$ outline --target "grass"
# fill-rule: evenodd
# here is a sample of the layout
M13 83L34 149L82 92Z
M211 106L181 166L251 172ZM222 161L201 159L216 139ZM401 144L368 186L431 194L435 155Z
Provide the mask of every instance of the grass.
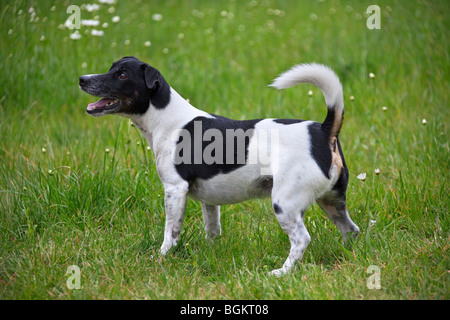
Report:
M381 11L381 30L367 30L365 12L371 1L247 1L142 1L101 5L97 12L80 11L82 19L99 18L104 35L96 38L88 33L93 27L82 26L80 40L70 40L71 31L60 27L69 16L62 2L10 1L0 3L0 66L3 74L0 83L0 299L449 299L449 223L448 204L449 137L448 124L449 42L448 1L378 1ZM200 204L189 200L179 245L165 258L158 254L164 227L163 190L154 167L154 157L141 135L127 120L116 117L93 118L85 115L85 106L93 99L78 89L78 75L106 72L112 62L125 55L134 55L158 68L171 85L194 105L209 112L239 119L269 117L323 120L326 110L320 90L307 85L279 92L265 87L276 76L296 63L316 61L333 67L343 82L347 116L340 137L351 175L347 197L352 219L361 227L361 235L351 248L344 248L337 230L315 204L307 211L305 223L313 239L302 261L291 274L281 278L268 277L268 271L281 266L289 251L289 242L272 213L270 201L251 201L222 208L222 236L212 243L205 239ZM66 284L70 264L81 267L81 290L69 290ZM373 265L379 268L381 289L368 289L371 274L366 271ZM355 178L362 172L368 173L365 182ZM162 14L162 20L154 19L153 14ZM121 17L118 23L111 22L114 16Z

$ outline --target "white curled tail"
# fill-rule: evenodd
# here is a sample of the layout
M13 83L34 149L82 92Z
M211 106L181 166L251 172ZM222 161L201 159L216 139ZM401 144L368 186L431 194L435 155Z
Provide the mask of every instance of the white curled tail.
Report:
M326 66L320 64L313 63L309 64L301 64L294 67L277 77L270 86L279 89L283 89L302 83L309 83L318 87L322 90L328 110L327 116L322 124L322 129L328 132L330 138L337 136L343 123L344 106L343 95L343 89L338 77L333 70Z

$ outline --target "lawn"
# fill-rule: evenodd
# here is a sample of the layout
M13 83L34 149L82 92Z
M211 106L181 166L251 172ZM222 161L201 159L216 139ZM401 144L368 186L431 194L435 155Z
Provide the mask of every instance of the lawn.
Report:
M449 208L449 38L449 1L376 1L380 9L380 29L368 29L366 9L375 1L273 1L267 0L203 1L122 1L90 7L81 1L17 1L0 2L0 219L0 299L449 299L450 258ZM343 83L346 113L340 137L350 174L347 202L352 219L362 229L358 240L349 247L343 246L341 235L316 204L305 213L305 224L312 238L303 259L291 274L276 279L267 272L280 267L289 253L289 240L278 225L269 200L257 200L222 207L222 235L212 243L205 238L200 203L189 200L179 243L165 258L158 253L164 233L163 189L154 166L154 157L144 138L128 120L112 116L92 118L84 111L93 98L77 88L79 75L106 72L114 61L131 54L159 69L172 87L195 106L206 111L237 119L250 119L267 117L324 120L327 109L319 89L307 84L279 92L267 87L273 78L299 62L320 62L334 69ZM83 23L77 31L64 24L73 12L66 13L69 5L78 5ZM71 267L80 281L72 281Z

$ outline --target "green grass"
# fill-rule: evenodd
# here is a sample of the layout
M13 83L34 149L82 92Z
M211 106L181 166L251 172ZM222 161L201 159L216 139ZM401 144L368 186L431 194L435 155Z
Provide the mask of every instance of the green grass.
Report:
M70 40L71 30L58 28L69 17L62 2L6 1L0 3L0 137L0 299L449 299L449 156L449 24L446 14L450 8L447 1L377 1L381 9L381 30L367 30L365 10L374 1L238 1L165 1L119 2L92 13L82 10L82 20L96 17L109 24L101 38L84 33L93 27L81 27L81 40ZM239 119L269 117L324 120L326 111L321 91L308 84L279 92L266 87L273 78L296 63L316 61L333 67L343 82L347 114L340 138L351 174L347 196L352 218L361 228L361 235L351 248L342 247L340 234L315 204L307 211L305 223L313 239L302 261L291 274L281 278L268 277L268 271L281 266L289 251L289 241L276 221L269 200L260 200L222 207L222 236L212 243L205 239L200 204L189 200L179 245L163 258L158 253L164 229L163 189L155 171L153 154L146 147L146 142L129 121L115 117L93 118L86 115L85 108L92 98L78 89L78 75L106 72L114 60L126 55L134 55L158 68L171 85L194 105L209 112ZM81 267L81 290L69 290L66 271L71 264ZM371 264L380 268L381 290L367 288ZM367 172L366 181L357 180L357 174ZM151 19L155 13L163 14L161 22ZM113 16L120 16L118 24L111 21Z

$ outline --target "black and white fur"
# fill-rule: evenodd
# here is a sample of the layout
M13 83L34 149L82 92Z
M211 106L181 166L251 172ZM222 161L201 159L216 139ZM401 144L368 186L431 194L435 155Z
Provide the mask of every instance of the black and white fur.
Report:
M235 203L254 198L271 197L275 215L283 230L288 234L291 245L289 256L281 268L273 271L274 276L289 272L302 257L311 239L303 221L306 209L315 201L342 233L345 242L350 231L355 238L359 231L358 226L350 219L346 205L346 192L349 174L338 138L343 119L344 108L342 87L336 74L326 66L315 64L304 64L296 66L275 79L271 86L280 90L301 83L310 83L320 88L324 94L328 112L323 123L289 119L266 119L239 121L217 116L195 108L170 87L159 71L134 57L124 57L113 64L108 73L81 76L79 80L80 88L90 94L102 98L98 102L89 104L86 112L94 117L109 114L117 114L131 119L148 141L155 154L156 168L164 187L166 219L164 237L160 252L164 255L177 244L185 214L187 196L201 201L206 233L211 239L221 234L220 215L220 205ZM245 161L228 163L206 163L203 159L199 162L177 163L175 159L177 147L181 142L180 129L193 135L204 134L209 128L225 134L229 128L253 133L245 138ZM252 163L248 160L249 154L257 154L261 147L273 151L268 153L269 161ZM264 132L275 132L277 140L257 139L258 135ZM202 152L208 146L208 140L201 145ZM201 124L201 132L195 125Z

